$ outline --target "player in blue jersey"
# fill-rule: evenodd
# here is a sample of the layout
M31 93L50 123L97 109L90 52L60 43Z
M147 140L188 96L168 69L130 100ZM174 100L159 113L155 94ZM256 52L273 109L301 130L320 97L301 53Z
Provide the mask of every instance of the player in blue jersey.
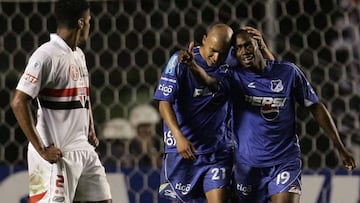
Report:
M233 132L237 145L235 149L234 185L237 196L237 202L265 203L269 201L273 203L296 203L300 202L301 186L301 157L299 142L296 133L295 103L307 108L312 114L320 126L333 142L345 167L350 171L356 167L353 156L346 150L339 136L335 125L327 109L321 102L302 71L294 63L274 60L265 60L261 53L261 48L248 30L240 29L234 33L233 48L228 63L235 65L230 73L234 77L229 81L222 81L216 80L216 85L221 89L226 89L225 83L230 82L232 90L231 98L232 112L232 124ZM209 86L214 86L214 78L207 75L196 66L195 63L190 64L192 70L200 70L201 81L205 81Z
M159 110L164 122L164 133L165 153L163 159L159 192L161 196L178 202L189 202L204 198L209 203L222 203L227 201L227 188L230 182L233 163L233 153L230 146L231 139L226 136L226 128L224 120L228 109L226 91L220 92L199 83L191 76L191 71L183 64L179 64L178 53L175 53L168 62L162 74L155 92L154 99L159 101ZM215 24L209 30L207 34L203 36L202 45L193 49L195 62L204 70L219 80L226 75L227 65L223 63L227 56L231 43L232 29L224 24Z

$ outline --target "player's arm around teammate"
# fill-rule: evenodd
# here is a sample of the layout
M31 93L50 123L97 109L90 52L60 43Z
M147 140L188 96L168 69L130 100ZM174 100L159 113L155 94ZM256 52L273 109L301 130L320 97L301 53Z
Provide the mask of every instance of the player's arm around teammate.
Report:
M189 67L193 75L196 79L198 81L202 84L209 86L212 90L218 88L218 82L215 78L208 74L199 66L195 63L193 53L192 51L194 46L194 42L192 40L189 44L189 45L187 50L180 50L179 53L179 62L183 64L187 64L188 69ZM275 56L271 51L267 45L263 37L262 33L258 30L252 27L248 26L244 26L242 29L246 30L249 34L251 34L256 41L260 51L265 59L270 60L276 60Z

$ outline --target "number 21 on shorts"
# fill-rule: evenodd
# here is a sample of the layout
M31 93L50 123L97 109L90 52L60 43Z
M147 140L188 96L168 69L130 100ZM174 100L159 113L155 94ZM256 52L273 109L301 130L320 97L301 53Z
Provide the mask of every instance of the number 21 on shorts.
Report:
M211 171L212 175L213 173L212 180L218 180L222 179L222 180L226 178L226 169L222 167L223 168L213 168Z

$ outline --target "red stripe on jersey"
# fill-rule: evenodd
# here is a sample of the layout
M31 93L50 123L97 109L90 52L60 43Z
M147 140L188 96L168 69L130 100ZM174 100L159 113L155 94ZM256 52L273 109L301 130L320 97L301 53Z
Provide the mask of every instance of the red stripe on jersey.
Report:
M45 196L46 192L44 192L42 193L30 196L30 203L37 203L38 202Z
M87 87L83 87L85 88L78 88L60 89L54 89L46 88L42 90L41 89L40 95L44 96L59 97L67 97L83 95L83 93L80 94L78 93L85 89L86 91L86 96L89 96L89 88Z

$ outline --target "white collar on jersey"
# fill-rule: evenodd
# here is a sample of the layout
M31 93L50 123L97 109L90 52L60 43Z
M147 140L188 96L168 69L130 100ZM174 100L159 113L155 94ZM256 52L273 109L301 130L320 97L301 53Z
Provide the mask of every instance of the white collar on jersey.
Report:
M73 51L67 44L59 35L55 33L51 33L50 36L50 41L55 42L57 44L66 51L70 52L74 52Z

